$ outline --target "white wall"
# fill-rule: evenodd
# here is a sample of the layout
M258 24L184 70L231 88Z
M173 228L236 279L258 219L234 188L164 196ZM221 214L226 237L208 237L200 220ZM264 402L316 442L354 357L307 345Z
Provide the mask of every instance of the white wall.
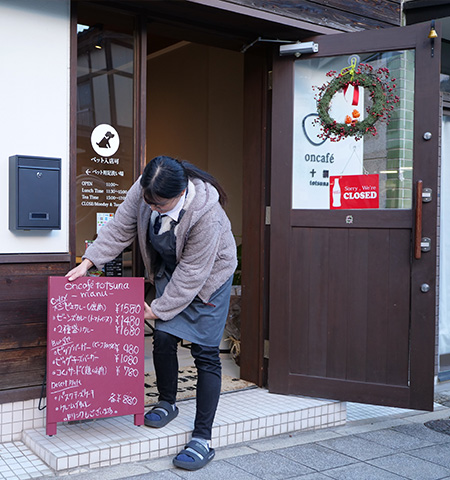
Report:
M68 251L69 155L69 52L70 26L70 0L0 0L0 192L0 254L27 253L59 253ZM9 203L9 157L16 154L56 157L62 158L62 230L34 232L30 231L14 232L9 231L8 207Z

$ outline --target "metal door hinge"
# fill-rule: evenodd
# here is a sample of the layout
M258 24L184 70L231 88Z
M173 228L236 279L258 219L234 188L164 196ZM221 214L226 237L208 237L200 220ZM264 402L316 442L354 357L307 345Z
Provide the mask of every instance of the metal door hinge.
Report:
M270 206L266 206L265 209L265 225L271 225L271 208Z
M267 87L269 91L272 90L273 84L273 73L272 71L268 71L268 77L267 79L268 85Z
M265 359L269 359L269 340L264 340L264 357Z

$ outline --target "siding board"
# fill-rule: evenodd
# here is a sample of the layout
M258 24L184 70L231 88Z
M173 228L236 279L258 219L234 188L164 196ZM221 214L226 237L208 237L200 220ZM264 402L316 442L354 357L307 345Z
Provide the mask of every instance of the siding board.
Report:
M257 0L235 0L227 2L246 6L258 10L265 11L327 27L333 28L340 31L347 32L389 27L390 26L401 26L401 0L302 0L298 1L292 0L265 1Z
M1 301L0 306L0 327L6 325L18 325L32 323L40 323L45 322L47 309L47 300L46 296L41 298L31 299L27 294L27 298L20 300Z
M4 350L25 348L37 346L46 346L47 327L45 323L37 324L31 323L28 324L0 326L0 336L1 340L0 345L0 352Z
M2 389L5 390L13 388L18 388L41 385L44 379L46 358L46 347L35 347L15 350L7 350L0 353L0 374Z
M357 15L369 18L395 26L400 24L401 4L400 0L396 1L370 0L310 0L310 3L314 3L330 9L335 9L345 13L353 13Z

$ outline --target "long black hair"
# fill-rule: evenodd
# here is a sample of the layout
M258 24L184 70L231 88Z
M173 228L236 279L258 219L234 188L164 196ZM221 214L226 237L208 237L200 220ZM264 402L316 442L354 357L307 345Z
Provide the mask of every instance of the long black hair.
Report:
M219 194L219 202L223 207L227 202L227 194L214 176L185 161L180 161L174 158L167 156L157 156L150 161L144 169L140 183L144 191L144 198L147 203L159 203L163 199L171 199L180 195L187 186L189 178L197 178L214 186L217 190Z

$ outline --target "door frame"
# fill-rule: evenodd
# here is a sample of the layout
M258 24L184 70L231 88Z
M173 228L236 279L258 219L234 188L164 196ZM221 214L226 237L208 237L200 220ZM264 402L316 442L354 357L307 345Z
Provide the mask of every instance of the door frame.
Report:
M270 167L268 156L270 150L268 130L270 114L270 102L268 53L265 48L245 53L244 68L244 141L243 164L243 206L242 250L243 260L242 271L241 350L240 377L263 387L267 380L267 361L264 354L264 342L268 337L268 284L267 279L269 251L269 228L265 219L265 206L269 203Z
M244 262L242 270L242 316L245 320L241 326L241 344L245 346L241 351L241 377L261 386L266 382L264 376L267 371L264 358L264 338L267 338L266 328L267 322L266 299L267 284L265 274L268 258L267 254L268 228L265 224L265 216L264 207L267 203L268 137L268 80L267 75L270 52L265 47L257 46L245 53L244 68L244 118L243 175L245 182L243 189L243 220L242 237ZM134 160L134 168L136 172L141 172L146 162L146 131L147 27L148 17L151 13L140 15L138 10L119 5L114 7L104 6L105 10L132 15L135 19L134 37L135 41L134 57L135 61L134 90ZM71 5L71 70L70 74L71 92L71 125L77 125L77 27L79 4L74 1ZM76 172L77 130L73 128L70 135L71 146L70 197L75 199L76 187ZM70 203L71 210L69 231L71 258L71 267L75 267L76 261L75 251L76 227L75 202ZM133 252L133 271L136 276L143 276L144 272L139 250L134 243ZM330 32L331 29L316 27L314 32Z
M319 43L319 52L316 57L410 49L426 49L430 54L416 54L416 85L426 85L430 87L415 95L414 158L427 158L427 164L415 162L413 184L422 179L424 186L432 188L434 201L423 206L423 235L433 238L433 248L426 262L417 260L412 271L411 285L410 364L410 385L397 395L401 397L399 406L420 409L432 409L434 380L435 349L436 247L437 197L437 179L440 130L439 103L440 45L437 41L434 46L434 57L431 56L431 43L428 37L430 27L428 23L409 27L399 27L376 31L368 31L307 39ZM288 245L294 212L291 208L291 182L293 127L293 76L294 60L289 57L280 57L274 54L273 93L272 144L271 156L272 168L272 207L270 279L271 302L269 310L271 359L269 365L269 390L278 393L328 396L332 398L370 403L391 404L396 403L384 388L380 388L379 398L366 398L363 382L352 395L336 391L334 380L328 379L320 390L313 391L307 381L299 388L297 380L289 376L290 365L286 347L289 343L290 289L282 279L290 277L290 252L288 247L274 251L275 239L282 239L282 245ZM420 292L420 285L425 282L431 286L431 291L425 295ZM423 140L424 128L432 134L431 140ZM420 115L421 121L416 121L416 115Z

